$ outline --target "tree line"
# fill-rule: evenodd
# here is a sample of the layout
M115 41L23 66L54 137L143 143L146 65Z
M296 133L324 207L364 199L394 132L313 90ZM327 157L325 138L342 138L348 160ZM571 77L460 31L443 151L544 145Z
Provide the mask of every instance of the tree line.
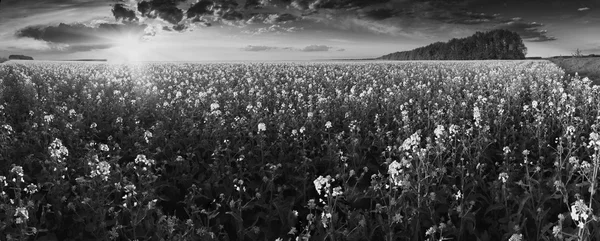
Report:
M525 59L527 50L520 36L516 33L508 30L499 29L486 32L477 32L473 35L465 38L458 39L454 38L447 42L438 42L408 51L397 52L382 56L378 59L389 60L474 60L497 59Z

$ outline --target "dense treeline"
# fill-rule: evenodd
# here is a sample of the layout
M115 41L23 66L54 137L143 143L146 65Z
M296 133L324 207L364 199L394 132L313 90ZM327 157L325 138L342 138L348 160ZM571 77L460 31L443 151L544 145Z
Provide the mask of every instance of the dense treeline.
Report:
M469 37L458 39L455 38L446 43L438 42L409 51L397 52L380 57L379 59L392 60L473 60L496 59L525 59L527 50L520 36L514 32L500 29L483 33L478 31L473 35Z
M9 55L9 59L12 60L34 60L33 57L22 55Z

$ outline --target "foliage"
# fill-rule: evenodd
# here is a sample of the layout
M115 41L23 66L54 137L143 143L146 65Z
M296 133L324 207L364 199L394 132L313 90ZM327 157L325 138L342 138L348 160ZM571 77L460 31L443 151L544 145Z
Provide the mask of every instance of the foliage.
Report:
M50 234L61 240L505 240L599 240L597 179L600 162L599 108L600 88L591 88L588 79L563 79L564 71L547 61L440 62L409 62L237 64L155 64L121 65L85 63L13 62L0 66L0 231L0 240L32 240Z
M520 36L516 33L508 30L499 29L483 33L478 31L472 36L460 39L455 38L446 43L438 42L409 51L397 52L380 57L379 59L390 60L475 60L498 59L525 59L527 50Z
M572 56L575 58L579 58L583 57L582 51L578 48L577 48L575 52L574 54L573 52Z

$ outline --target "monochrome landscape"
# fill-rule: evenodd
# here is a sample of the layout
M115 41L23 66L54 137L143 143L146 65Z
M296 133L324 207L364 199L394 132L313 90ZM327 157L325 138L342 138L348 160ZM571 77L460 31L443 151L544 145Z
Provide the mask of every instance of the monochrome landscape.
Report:
M0 240L304 240L510 240L600 240L600 87L600 2L587 0L291 0L5 0L0 2Z

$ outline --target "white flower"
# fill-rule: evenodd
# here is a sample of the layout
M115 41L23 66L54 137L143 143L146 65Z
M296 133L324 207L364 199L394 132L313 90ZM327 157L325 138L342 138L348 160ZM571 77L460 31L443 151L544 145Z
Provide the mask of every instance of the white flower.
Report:
M452 136L456 136L454 135L458 134L459 130L459 126L458 126L454 124L453 124L451 125L450 126L449 131Z
M110 150L108 146L109 145L104 144L100 144L100 149L101 151L105 151L105 152Z
M24 176L23 169L21 166L13 166L10 172L14 173L21 177Z
M559 226L554 226L552 232L554 237L557 238L561 238L562 236L562 228Z
M141 154L140 154L136 156L135 162L136 164L141 162L142 163L148 166L150 166L154 164L156 162L152 159L147 159L145 155Z
M438 125L434 131L434 133L436 137L436 139L439 139L443 137L445 133L445 127L442 125Z
M342 188L338 186L339 187L336 187L333 189L332 196L338 196L343 194L342 189Z
M499 180L503 181L502 182L502 183L506 183L506 181L507 181L509 177L507 173L505 172L503 172L499 174Z
M145 139L146 143L149 143L149 139L153 137L153 136L152 132L151 132L147 130L144 133L144 141Z
M92 127L92 129L97 127L97 125L94 121L90 126L91 129Z
M429 228L426 232L426 236L431 236L435 235L437 227L435 226L433 226Z
M521 234L516 234L516 233L512 235L509 239L509 241L522 241L523 239L523 235Z
M266 131L266 125L263 123L259 123L258 126L258 130L259 132L264 131Z
M53 122L51 121L54 119L54 115L45 115L44 117L44 121L47 123Z
M212 103L210 106L210 110L213 111L217 110L218 108L219 110L220 105L217 103Z
M331 175L330 177L329 175L326 177L320 176L316 179L313 182L314 186L320 196L322 189L324 189L327 191L329 190L330 186L330 181L332 181Z
M461 199L463 195L462 194L460 190L459 189L455 195L454 195L456 200L460 200L460 197Z
M570 215L574 221L579 221L584 222L588 219L589 215L590 212L591 214L591 208L586 205L583 200L579 199L580 200L575 201L573 205L571 207L571 211Z
M479 107L475 106L473 110L473 115L475 123L476 126L480 126L480 123L482 119L481 120L481 115Z
M573 135L575 131L575 127L571 125L568 126L566 131L567 135ZM591 134L590 135L591 137Z
M329 121L327 121L325 125L326 129L328 129L332 127L332 123Z
M48 148L51 157L57 159L55 160L59 161L70 154L67 148L63 145L61 140L57 138L54 138L56 139L52 142Z
M136 186L132 184L129 184L124 187L126 193L134 195L138 193L135 192L136 189Z
M413 148L418 146L421 140L420 134L419 131L417 131L404 141L401 147L402 150L404 151L408 151L412 149Z
M24 222L25 221L29 219L28 213L28 210L24 207L19 207L17 208L16 208L14 216L17 217L17 223L22 223L24 218Z
M2 127L7 130L9 134L13 132L13 128L9 125L8 124L4 124Z
M25 189L27 193L32 194L36 193L38 189L37 190L37 185L31 184L30 184L25 188L27 189Z

